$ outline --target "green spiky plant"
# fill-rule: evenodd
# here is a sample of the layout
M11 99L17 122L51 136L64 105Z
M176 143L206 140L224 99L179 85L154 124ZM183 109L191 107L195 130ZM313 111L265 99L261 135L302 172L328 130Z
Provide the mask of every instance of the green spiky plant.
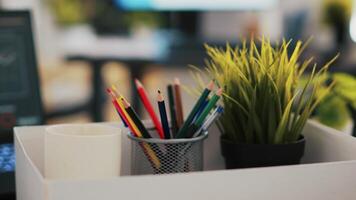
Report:
M218 123L223 139L229 140L238 143L261 144L282 144L297 141L300 137L303 128L312 112L332 86L332 84L325 90L321 94L319 89L325 79L323 77L331 63L336 59L336 57L321 68L317 70L316 64L313 65L307 82L301 90L297 90L298 83L305 70L311 65L312 58L304 61L299 60L301 53L305 48L307 43L303 45L301 41L297 42L292 52L289 57L290 42L284 41L279 45L273 47L268 39L262 38L257 45L252 38L248 45L245 40L240 47L233 48L227 44L225 48L216 48L206 45L206 48L209 58L206 62L207 66L205 71L201 71L209 77L216 80L217 84L224 88L223 103L225 108L223 114L220 118ZM198 71L196 78L201 75Z

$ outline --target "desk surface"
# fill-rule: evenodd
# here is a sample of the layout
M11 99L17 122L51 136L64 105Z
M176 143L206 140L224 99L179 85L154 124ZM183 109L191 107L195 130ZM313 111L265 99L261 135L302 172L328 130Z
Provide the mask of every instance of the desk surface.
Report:
M97 180L82 181L78 180L47 180L43 178L43 151L44 131L43 127L24 127L15 129L16 145L19 164L17 171L18 200L92 200L103 199L107 200L126 199L145 200L149 199L164 200L168 198L172 200L193 199L215 200L220 199L259 200L263 199L284 200L315 200L319 199L328 200L347 200L356 199L355 187L356 183L356 139L324 126L309 121L304 131L307 141L305 162L325 162L322 163L288 166L232 170L218 170L185 174L164 175L156 176L128 176ZM218 146L214 145L208 140L218 143L218 132L211 131L208 139L205 144L206 154L219 154ZM220 163L212 158L206 158L216 163Z

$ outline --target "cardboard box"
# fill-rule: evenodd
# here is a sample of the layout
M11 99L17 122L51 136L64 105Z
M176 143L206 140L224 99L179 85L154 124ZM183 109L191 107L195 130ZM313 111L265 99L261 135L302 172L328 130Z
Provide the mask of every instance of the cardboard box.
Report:
M215 127L210 130L209 137L205 143L204 149L205 171L184 174L164 175L154 176L150 175L144 176L128 176L130 169L130 147L128 139L123 135L123 157L122 176L107 179L82 181L74 180L46 180L43 175L44 143L44 126L20 127L15 127L15 140L17 160L16 175L17 200L115 200L120 199L131 200L168 200L197 199L212 200L225 199L254 200L267 199L280 200L320 199L327 200L356 199L356 139L340 132L313 122L309 121L303 132L307 140L305 156L301 165L235 170L222 170L224 167L219 145L219 134Z

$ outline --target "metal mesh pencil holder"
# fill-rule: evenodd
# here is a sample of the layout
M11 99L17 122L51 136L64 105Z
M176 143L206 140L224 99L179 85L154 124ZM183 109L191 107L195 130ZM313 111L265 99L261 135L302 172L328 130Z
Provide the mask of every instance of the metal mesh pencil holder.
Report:
M208 135L208 131L202 131L199 137L192 138L176 139L138 138L129 134L128 135L131 141L131 175L156 174L165 174L198 171L203 171L203 141Z

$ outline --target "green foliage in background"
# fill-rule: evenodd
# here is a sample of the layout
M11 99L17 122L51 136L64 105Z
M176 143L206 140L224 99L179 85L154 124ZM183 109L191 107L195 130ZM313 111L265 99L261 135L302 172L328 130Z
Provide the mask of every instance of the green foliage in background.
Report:
M342 73L336 73L332 75L332 79L335 83L335 86L333 90L331 91L333 92L342 98L346 101L351 104L354 109L356 108L356 89L355 91L356 85L356 80L354 76L348 74Z
M122 20L123 20L124 23L133 28L141 27L145 27L156 28L162 26L164 23L161 15L159 14L161 13L149 12L145 12L141 11L143 12L131 12L124 15Z
M133 11L128 12L120 11L112 1L108 0L42 0L47 3L53 12L57 22L61 25L67 26L68 25L73 25L83 23L93 23L105 29L114 30L118 28L123 27L136 28L140 26L151 27L155 28L164 25L164 21L161 13L154 12L138 11L133 12Z
M302 45L301 41L297 42L290 56L288 54L290 46L290 42L284 41L276 46L272 46L269 40L262 38L260 42L256 44L252 39L248 45L245 40L242 45L233 48L229 45L224 48L217 48L206 46L208 58L206 71L201 71L211 78L216 80L217 84L224 88L223 103L225 108L224 113L219 120L219 126L222 133L222 137L234 142L245 143L272 144L290 143L299 139L302 130L307 120L315 108L318 104L331 88L332 84L320 94L320 89L324 81L323 77L330 65L336 57L318 71L315 64L312 66L311 73L305 85L301 90L297 90L298 83L307 67L309 67L312 59L300 61L299 57L306 45Z
M343 73L335 73L333 74L328 74L327 78L334 82L334 86L331 91L327 94L325 98L317 107L315 111L315 116L317 120L326 125L338 129L343 129L347 123L351 119L350 112L349 108L356 109L356 78L351 75ZM326 89L326 85L322 88Z
M316 119L323 124L340 130L345 127L345 126L349 120L349 112L344 100L339 97L337 97L327 96L317 108L315 114L316 112Z
M62 25L70 25L74 24L83 23L87 21L88 19L88 15L85 4L86 0L45 0L47 4L48 4L55 15L56 19L57 22ZM86 3L89 4L89 1Z

